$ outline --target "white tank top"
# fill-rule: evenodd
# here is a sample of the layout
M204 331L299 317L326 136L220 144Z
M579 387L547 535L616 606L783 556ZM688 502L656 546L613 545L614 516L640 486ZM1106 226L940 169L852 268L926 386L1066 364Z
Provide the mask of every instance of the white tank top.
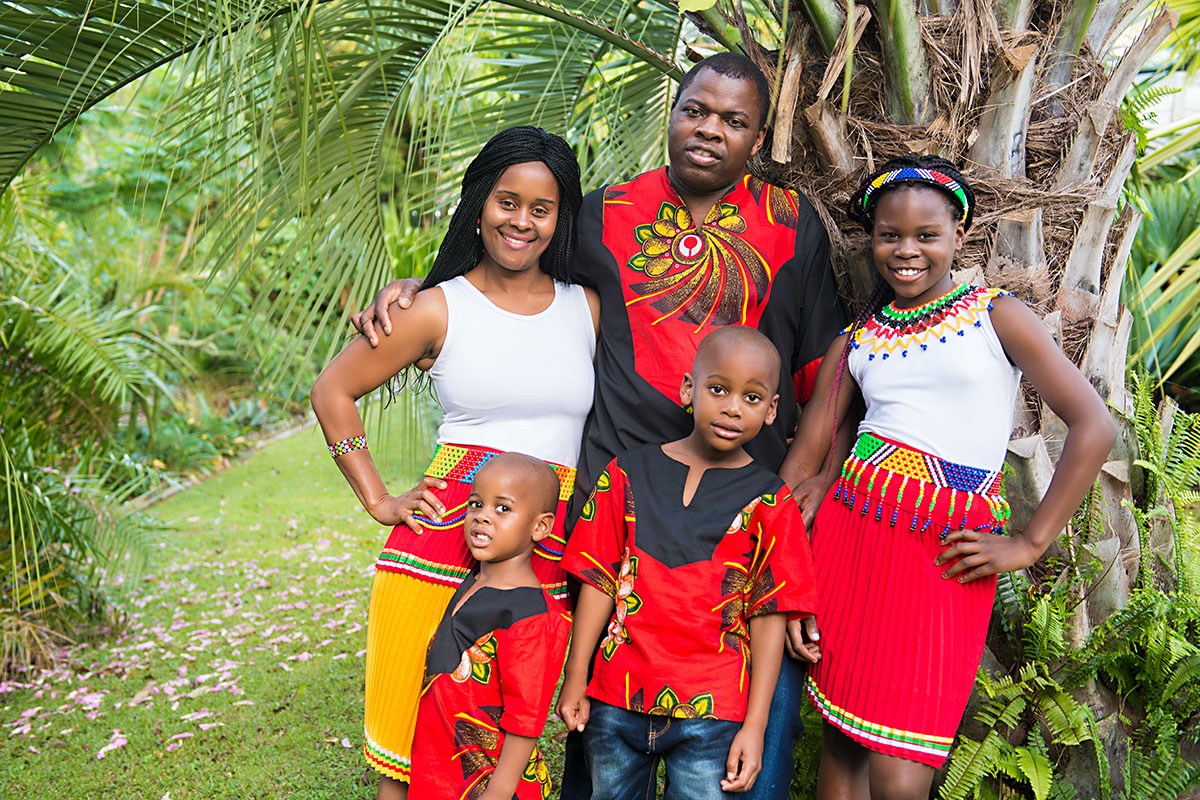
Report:
M582 286L555 283L555 298L547 309L532 315L515 314L497 307L462 275L439 284L447 305L447 328L442 348L429 373L444 415L438 431L438 444L465 444L524 453L571 468L577 464L584 422L592 404L596 337L587 299Z
M1021 372L1008 360L990 320L991 301L1004 291L962 286L918 309L894 310L886 306L856 332L847 365L862 391L868 410L859 428L959 464L997 471L1005 458Z

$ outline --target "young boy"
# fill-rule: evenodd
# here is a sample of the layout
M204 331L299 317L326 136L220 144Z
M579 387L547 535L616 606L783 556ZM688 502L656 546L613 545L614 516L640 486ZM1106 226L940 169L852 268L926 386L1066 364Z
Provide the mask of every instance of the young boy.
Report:
M704 337L680 389L681 402L694 410L693 431L685 439L633 449L613 460L599 480L571 537L562 566L583 582L575 614L572 646L557 710L571 730L582 730L595 800L624 800L652 795L657 759L665 761L670 797L704 800L750 789L761 766L764 730L784 648L785 612L815 613L816 603L812 560L799 509L781 479L752 460L743 448L776 414L781 359L769 339L747 326L726 326ZM590 684L587 670L597 640L600 644Z
M472 800L540 800L549 794L549 775L535 744L544 727L570 631L570 618L563 606L544 591L529 562L535 544L551 531L559 495L559 480L553 468L538 459L518 453L504 453L478 468L467 504L464 535L472 555L479 563L478 573L467 577L455 594L428 648L423 689L417 716L409 800L465 798Z

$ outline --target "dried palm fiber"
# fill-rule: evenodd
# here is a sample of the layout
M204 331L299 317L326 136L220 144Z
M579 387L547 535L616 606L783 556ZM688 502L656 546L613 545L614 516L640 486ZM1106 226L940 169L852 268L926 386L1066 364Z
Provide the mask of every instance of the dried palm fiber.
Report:
M1103 68L1085 44L1068 85L1054 93L1037 77L1026 141L1025 177L1008 178L971 165L966 157L987 101L997 57L1033 44L1043 53L1050 49L1061 11L1057 3L1039 3L1035 9L1031 30L1020 33L999 30L990 2L963 0L953 16L921 18L937 116L928 125L900 126L891 121L885 109L883 72L874 20L855 49L849 109L844 118L845 139L855 152L855 168L846 174L831 169L810 134L803 112L816 102L829 59L812 35L789 37L789 47L800 48L801 78L791 131L791 157L785 165L770 160L770 142L750 166L761 177L802 191L813 203L829 230L835 266L845 295L853 302L862 295L874 277L866 256L867 237L845 217L844 208L852 192L874 166L897 154L935 152L963 165L977 192L979 210L960 257L961 270L978 269L980 277L1027 300L1042 314L1050 313L1084 208L1101 194L1101 183L1114 164L1127 135L1117 114L1106 130L1097 160L1096 181L1051 190L1071 139L1088 105L1097 99L1107 80ZM1007 270L990 264L998 219L1005 215L1041 208L1044 236L1045 263L1030 270ZM778 54L750 50L772 82ZM1078 361L1080 348L1067 345L1068 352ZM1108 271L1115 246L1107 254L1104 273ZM1115 242L1121 232L1115 229L1109 239Z

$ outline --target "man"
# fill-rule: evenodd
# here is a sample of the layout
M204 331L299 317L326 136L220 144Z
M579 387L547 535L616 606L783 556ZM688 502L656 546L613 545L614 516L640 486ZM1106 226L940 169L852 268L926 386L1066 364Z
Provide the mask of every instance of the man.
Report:
M773 342L782 357L778 415L745 449L764 466L779 472L797 422L797 404L809 400L820 358L847 320L830 268L828 237L811 205L797 193L767 184L746 174L746 163L763 145L770 102L769 87L761 71L745 56L724 52L699 62L683 79L668 121L668 166L590 193L584 198L573 279L596 289L601 297L600 333L597 351L595 404L586 426L577 477L576 509L582 505L603 467L618 454L639 445L682 438L692 427L689 410L678 405L679 387L701 339L717 325L740 324L757 328ZM762 771L747 798L787 798L793 765L792 740L804 732L799 714L805 671L794 659L784 659L767 729ZM374 342L373 319L388 327L387 304L397 299L406 307L419 283L398 280L380 292L373 307L354 316L355 325ZM590 785L578 741L568 738L562 800L590 798ZM819 658L819 648L805 633L817 629L810 618L789 621L789 652L810 662ZM797 488L795 476L780 474L798 496L809 523L834 474L830 469L823 478Z

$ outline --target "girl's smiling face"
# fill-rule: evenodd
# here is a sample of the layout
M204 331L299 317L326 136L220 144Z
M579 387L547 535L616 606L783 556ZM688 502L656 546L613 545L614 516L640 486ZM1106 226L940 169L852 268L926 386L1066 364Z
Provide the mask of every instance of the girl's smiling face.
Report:
M889 190L878 201L875 208L871 245L876 268L895 292L897 308L907 308L921 305L942 296L954 287L949 273L956 253L962 247L965 231L957 209L942 192L931 187L912 185Z

